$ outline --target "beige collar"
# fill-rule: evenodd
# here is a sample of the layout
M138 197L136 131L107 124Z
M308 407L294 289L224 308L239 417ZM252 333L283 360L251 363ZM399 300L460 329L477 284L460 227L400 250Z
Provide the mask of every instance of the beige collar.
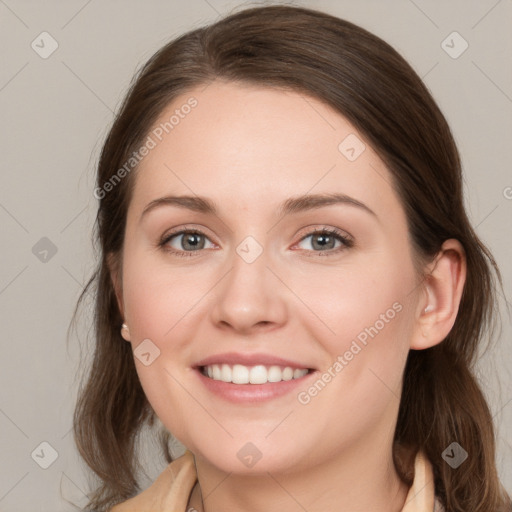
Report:
M114 506L110 512L186 512L190 495L197 479L193 454L188 449L184 454L169 464L157 478L151 486L136 496ZM414 474L414 481L409 490L402 512L443 512L441 505L436 500L436 508L434 508L435 497L433 475L431 464L422 452L418 452L415 457Z

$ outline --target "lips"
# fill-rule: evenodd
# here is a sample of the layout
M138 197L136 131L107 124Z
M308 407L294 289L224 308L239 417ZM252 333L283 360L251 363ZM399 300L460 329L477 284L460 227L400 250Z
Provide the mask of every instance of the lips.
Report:
M309 379L317 371L306 363L261 353L255 354L224 353L208 357L200 361L193 367L197 372L200 381L210 392L229 401L237 403L248 403L264 401L282 396L297 388L305 379Z

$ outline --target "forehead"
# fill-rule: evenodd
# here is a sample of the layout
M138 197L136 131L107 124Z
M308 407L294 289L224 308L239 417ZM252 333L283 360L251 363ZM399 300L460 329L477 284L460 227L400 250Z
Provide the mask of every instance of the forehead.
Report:
M268 207L280 203L289 196L308 193L339 192L352 196L370 205L372 209L384 211L397 207L399 200L392 188L390 174L378 156L357 131L341 114L319 100L301 93L267 87L217 81L205 86L200 86L181 95L166 107L148 133L151 148L138 166L132 207L141 211L148 202L167 193L208 196L246 209L251 206Z

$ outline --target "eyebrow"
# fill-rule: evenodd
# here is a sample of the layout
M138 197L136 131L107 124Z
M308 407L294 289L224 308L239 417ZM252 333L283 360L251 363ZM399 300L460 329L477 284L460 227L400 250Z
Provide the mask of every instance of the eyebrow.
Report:
M359 208L367 212L376 217L375 212L362 202L356 199L341 193L331 193L329 194L308 194L289 198L282 203L277 210L279 215L285 215L319 208L336 204L343 204ZM173 206L186 209L200 213L207 214L218 215L218 209L215 203L211 200L205 197L183 195L185 196L165 196L151 201L144 209L141 215L141 219L149 212L161 206Z

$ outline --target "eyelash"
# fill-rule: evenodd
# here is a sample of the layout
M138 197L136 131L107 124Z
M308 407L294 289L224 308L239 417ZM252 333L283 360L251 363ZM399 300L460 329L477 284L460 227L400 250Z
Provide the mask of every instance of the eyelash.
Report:
M318 256L333 256L338 254L342 251L354 246L353 240L345 235L339 230L335 228L322 228L311 231L299 240L299 243L311 236L319 234L326 234L332 236L341 241L343 245L337 248L324 251L309 251L319 253ZM158 245L164 251L180 257L192 257L197 255L193 253L201 253L201 250L193 251L184 251L172 249L166 247L170 240L177 236L184 234L195 234L207 237L205 233L200 230L193 228L189 229L184 229L169 233L163 236Z

